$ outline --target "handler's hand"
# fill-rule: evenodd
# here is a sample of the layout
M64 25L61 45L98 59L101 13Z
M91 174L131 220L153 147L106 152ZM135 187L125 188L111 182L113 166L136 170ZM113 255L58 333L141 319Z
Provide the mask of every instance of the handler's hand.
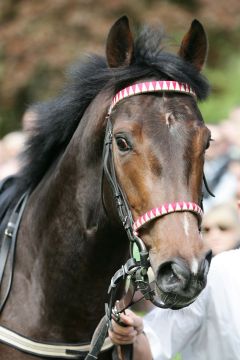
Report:
M112 320L111 324L111 328L109 331L109 336L114 344L119 345L130 344L134 343L138 335L142 333L143 331L143 323L142 318L138 316L133 312L130 310L126 310L125 314L122 313L120 316L121 322L123 322L126 326L127 327L123 327L113 320Z

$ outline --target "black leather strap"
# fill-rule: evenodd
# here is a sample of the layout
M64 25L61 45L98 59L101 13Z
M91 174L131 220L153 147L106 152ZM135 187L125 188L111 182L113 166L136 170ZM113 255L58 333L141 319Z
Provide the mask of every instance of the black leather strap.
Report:
M101 349L109 328L113 313L114 302L115 302L117 292L122 280L124 280L127 275L131 275L131 273L135 271L139 268L139 264L131 257L113 276L109 288L108 292L109 296L109 302L104 306L106 307L105 311L106 313L103 318L102 318L93 335L91 343L91 349L85 359L86 360L90 360L97 359ZM129 298L129 294L126 294L127 298L125 301L121 300L121 304L124 306L120 308L122 309L117 309L121 312L124 311L127 307L131 305L132 302L133 292Z
M104 342L105 338L106 338L109 326L109 320L107 316L108 315L104 315L94 332L91 343L91 349L87 355L84 360L90 360L97 359L100 351Z
M16 242L18 230L22 216L28 197L28 191L22 195L22 196L15 207L10 217L9 221L5 230L1 246L0 253L0 288L1 288L4 275L7 264L9 265L10 272L7 274L8 278L7 286L3 294L1 292L0 301L0 312L2 311L8 297L11 287L13 277L14 263L14 259Z

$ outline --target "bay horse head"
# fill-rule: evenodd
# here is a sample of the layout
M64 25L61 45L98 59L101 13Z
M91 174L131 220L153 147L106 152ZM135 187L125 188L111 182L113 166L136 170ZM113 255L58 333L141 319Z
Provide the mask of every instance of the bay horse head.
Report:
M155 304L163 307L180 308L191 303L205 286L211 256L204 248L200 229L202 212L202 189L204 154L209 145L210 133L204 123L196 102L198 97L189 81L180 82L167 74L162 74L152 72L123 86L114 96L108 114L108 130L112 139L112 169L114 174L109 178L113 183L113 193L117 185L131 217L130 221L134 236L142 241L149 254L149 260L154 273L156 298ZM137 64L132 35L127 18L123 17L114 24L109 34L107 42L107 59L110 68L114 69L133 65L141 67L141 63ZM173 58L176 63L183 58L185 66L191 66L193 77L198 77L206 58L208 46L205 32L201 24L196 19L183 39L179 52L179 58ZM170 57L169 64L165 64L165 68L171 73ZM156 67L153 57L151 67ZM118 198L120 194L114 194Z

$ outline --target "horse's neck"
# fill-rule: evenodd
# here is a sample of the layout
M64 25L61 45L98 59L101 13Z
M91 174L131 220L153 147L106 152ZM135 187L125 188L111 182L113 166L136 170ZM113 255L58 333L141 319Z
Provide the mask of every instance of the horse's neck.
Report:
M10 297L4 312L6 323L14 324L14 317L18 319L14 330L22 332L26 335L48 340L73 341L88 341L94 329L104 312L104 304L107 299L107 290L111 277L124 261L127 251L127 243L124 238L122 231L109 224L103 210L101 202L101 169L100 162L86 167L82 163L87 161L81 153L82 149L77 148L78 141L74 141L57 166L45 179L31 195L22 223L18 238L16 257L15 277Z

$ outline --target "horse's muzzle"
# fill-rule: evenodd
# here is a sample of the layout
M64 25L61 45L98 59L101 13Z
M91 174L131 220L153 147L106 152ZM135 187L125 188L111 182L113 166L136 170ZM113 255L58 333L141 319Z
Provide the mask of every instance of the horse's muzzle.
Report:
M193 302L206 285L208 272L211 260L211 253L207 253L204 259L199 263L198 270L196 273L193 273L187 263L183 259L179 258L175 258L160 265L157 272L156 283L156 291L167 307L174 309L182 308L188 305Z

